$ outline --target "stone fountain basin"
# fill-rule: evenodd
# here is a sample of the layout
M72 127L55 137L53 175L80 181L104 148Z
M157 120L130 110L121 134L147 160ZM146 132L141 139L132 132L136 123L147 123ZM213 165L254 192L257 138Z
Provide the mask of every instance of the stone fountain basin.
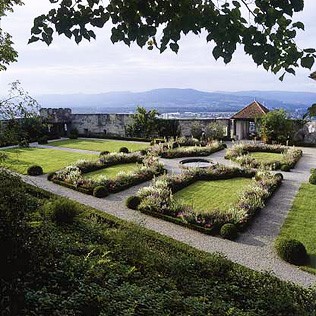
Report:
M180 166L187 168L208 168L212 166L213 164L210 160L202 158L187 158L189 159L184 159L179 162Z

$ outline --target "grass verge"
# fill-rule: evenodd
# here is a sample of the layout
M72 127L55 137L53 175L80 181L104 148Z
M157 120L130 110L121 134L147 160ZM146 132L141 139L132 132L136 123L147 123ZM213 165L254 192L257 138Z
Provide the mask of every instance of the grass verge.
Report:
M74 140L68 139L70 140L65 140L50 142L49 145L59 147L63 147L77 149L88 150L93 151L97 151L102 152L100 151L118 152L121 147L127 147L131 151L138 151L149 147L149 143L144 143L128 141L104 140L97 140L75 139Z
M305 245L307 252L311 259L309 265L301 267L303 269L316 274L316 197L316 186L308 183L303 183L300 188L298 193L296 196L291 209L282 227L279 237L282 237L296 239L303 243Z
M2 164L4 167L22 174L27 174L27 168L32 165L40 165L43 169L44 173L47 173L55 171L72 164L81 159L93 159L97 158L97 155L85 154L72 152L68 152L59 150L38 148L16 148L12 149L8 149L3 151L9 156Z

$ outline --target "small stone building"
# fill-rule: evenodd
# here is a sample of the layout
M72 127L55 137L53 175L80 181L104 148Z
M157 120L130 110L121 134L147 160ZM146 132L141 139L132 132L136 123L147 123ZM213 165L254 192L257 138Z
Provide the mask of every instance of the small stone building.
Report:
M270 111L266 107L257 101L254 101L242 109L231 117L232 123L232 137L238 140L246 139L250 139L258 135L258 127L257 123L259 119Z

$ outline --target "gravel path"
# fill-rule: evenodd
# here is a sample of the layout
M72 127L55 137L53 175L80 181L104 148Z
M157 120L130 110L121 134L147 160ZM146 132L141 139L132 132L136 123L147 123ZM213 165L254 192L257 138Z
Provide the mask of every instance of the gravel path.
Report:
M252 225L234 242L206 235L159 219L154 218L126 208L125 203L125 198L135 193L139 188L146 186L149 182L131 188L103 199L98 199L60 186L46 180L46 176L34 177L22 176L26 181L54 193L77 201L84 204L106 212L125 220L131 221L204 251L212 253L219 252L231 260L242 265L258 271L268 271L284 280L294 282L304 287L316 285L316 275L310 274L301 270L295 266L288 264L277 257L273 247L273 241L277 236L301 183L308 180L310 168L316 167L316 148L303 148L304 154L294 170L283 174L284 180L282 185L269 201L267 205L255 219ZM162 159L169 171L175 173L179 173L178 161L182 159ZM233 164L223 158L225 151L220 151L208 157L214 162Z

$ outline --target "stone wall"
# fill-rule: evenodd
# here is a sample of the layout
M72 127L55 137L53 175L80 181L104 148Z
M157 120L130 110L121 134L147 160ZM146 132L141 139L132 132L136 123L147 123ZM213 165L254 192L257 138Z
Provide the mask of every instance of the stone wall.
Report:
M316 121L312 121L307 123L306 123L303 128L298 131L294 137L294 140L300 143L303 143L312 145L316 145Z
M126 128L132 121L131 114L71 114L71 128L76 128L81 135L87 135L103 136L107 135L112 136L126 136Z
M132 114L72 114L70 109L54 109L50 108L46 109L45 108L40 110L41 117L47 122L53 124L62 124L67 123L67 129L76 128L81 135L110 136L117 136L126 137L126 127L132 123ZM192 124L197 123L201 125L204 130L208 124L216 120L223 123L224 129L226 126L226 134L229 135L230 127L230 119L178 119L180 131L182 136L191 136L191 128Z

